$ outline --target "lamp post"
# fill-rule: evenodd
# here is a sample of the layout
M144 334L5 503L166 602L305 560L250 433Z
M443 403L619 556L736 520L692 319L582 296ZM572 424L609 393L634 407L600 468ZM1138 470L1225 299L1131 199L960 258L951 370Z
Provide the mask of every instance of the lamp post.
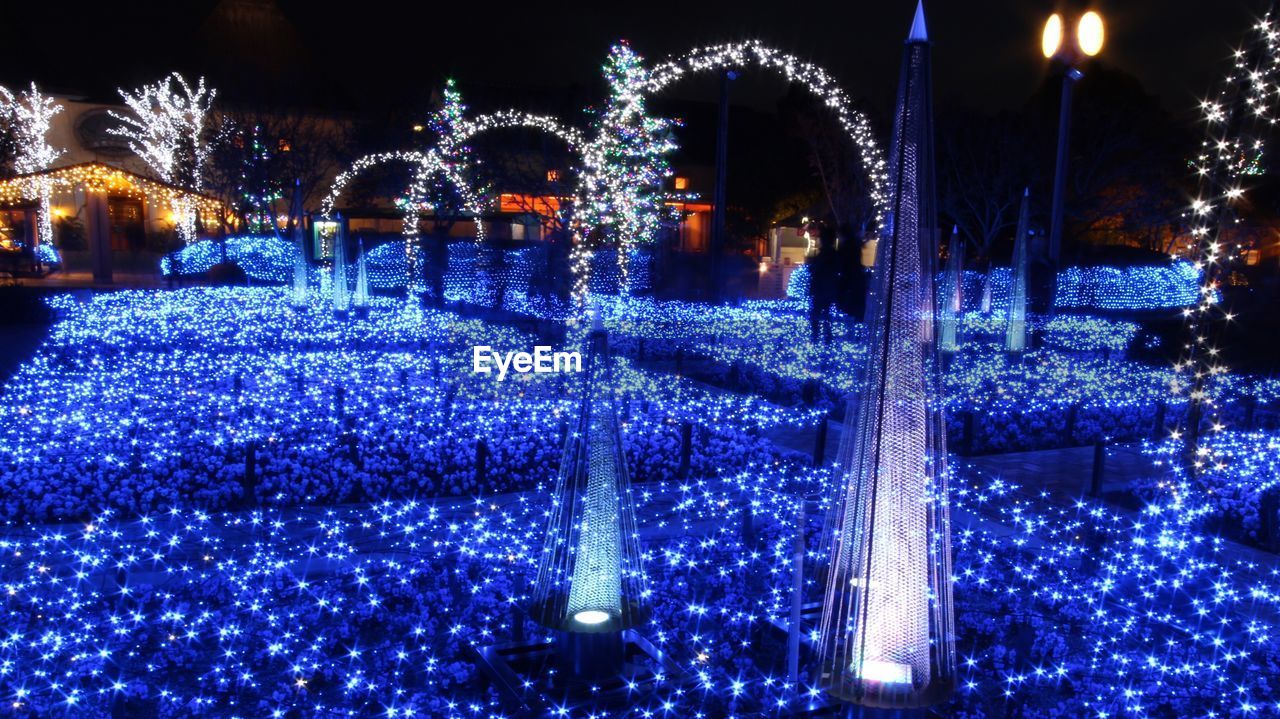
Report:
M1105 35L1103 20L1096 11L1087 11L1076 20L1072 37L1067 39L1063 16L1057 13L1052 14L1045 23L1041 40L1043 55L1048 59L1057 59L1067 64L1062 84L1049 245L1049 255L1055 274L1060 260L1066 177L1067 170L1072 92L1076 82L1084 75L1075 65L1080 60L1097 55L1101 50Z

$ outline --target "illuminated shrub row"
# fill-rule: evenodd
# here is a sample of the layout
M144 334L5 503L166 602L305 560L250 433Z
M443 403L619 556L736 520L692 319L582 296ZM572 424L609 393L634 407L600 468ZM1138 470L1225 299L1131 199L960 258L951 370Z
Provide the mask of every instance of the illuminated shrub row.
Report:
M1163 265L1119 267L1098 266L1065 268L1059 272L1054 304L1057 308L1112 310L1155 310L1185 307L1196 303L1199 296L1199 272L1186 260L1177 260ZM987 276L982 272L966 271L961 285L964 310L979 310L988 284ZM995 267L990 274L991 311L1008 311L1011 271L1006 267ZM787 295L792 299L807 300L809 296L809 269L807 265L796 268L789 277ZM936 286L942 287L940 274Z
M1270 521L1277 534L1268 538L1263 512L1280 513L1280 432L1272 431L1250 431L1228 430L1216 433L1207 433L1203 448L1205 452L1197 457L1204 464L1194 478L1188 477L1181 459L1183 444L1179 439L1171 438L1145 444L1145 450L1167 473L1148 479L1137 488L1141 495L1153 501L1176 496L1187 514L1198 519L1207 519L1211 528L1240 541L1265 545L1280 538L1280 516L1273 516ZM1278 545L1267 547L1273 551L1280 549Z

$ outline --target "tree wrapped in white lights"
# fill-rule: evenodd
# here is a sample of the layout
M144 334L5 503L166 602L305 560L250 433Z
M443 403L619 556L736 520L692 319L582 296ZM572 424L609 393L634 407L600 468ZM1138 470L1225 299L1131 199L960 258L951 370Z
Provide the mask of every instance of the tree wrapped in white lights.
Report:
M579 241L575 246L572 262L576 277L575 295L583 298L587 285L592 248L607 243L616 247L623 287L627 285L627 258L631 248L656 241L663 226L675 219L665 204L664 182L671 172L666 156L676 148L672 121L648 115L645 104L648 76L642 58L624 42L613 46L604 68L610 95L596 122L592 139L582 149L579 184L574 203L574 219L579 228Z
M1029 275L1029 247L1030 243L1029 210L1029 188L1024 191L1021 203L1011 263L1011 273L1005 349L1010 352L1023 352L1026 348L1026 327L1027 299Z
M1205 429L1215 433L1224 429L1214 381L1227 372L1218 343L1233 314L1221 304L1220 285L1240 256L1240 245L1229 240L1228 232L1236 220L1234 206L1244 200L1246 175L1257 174L1265 147L1264 136L1274 131L1277 120L1277 78L1280 74L1280 27L1276 27L1279 3L1273 2L1270 11L1253 25L1253 36L1234 54L1232 67L1215 96L1200 103L1207 130L1198 154L1191 160L1199 188L1188 212L1194 265L1202 274L1198 302L1184 310L1186 337L1171 385L1171 394L1188 399L1187 410L1177 436L1183 440L1182 469L1193 478L1206 468L1224 465L1226 457L1213 455L1201 436Z
M40 92L34 81L29 89L16 95L0 85L0 119L9 126L15 146L14 171L18 174L36 173L48 169L65 151L52 145L47 140L52 118L63 110L63 106L50 97ZM52 188L48 181L40 179L35 184L37 207L37 222L36 243L49 245L53 240L52 218L50 205Z
M868 706L891 707L924 706L944 699L954 685L955 661L945 442L937 348L932 338L937 229L934 192L932 114L929 65L930 49L922 11L919 7L905 48L889 163L889 202L876 265L876 304L869 316L870 346L859 408L850 405L848 423L854 435L841 447L839 493L818 646L820 685L835 698Z
M947 352L954 352L959 349L958 338L958 325L960 320L962 305L962 275L963 271L962 248L957 226L955 227L950 238L947 262L940 300L939 317L941 327L940 334L940 348Z
M621 439L617 404L606 332L597 326L590 334L583 372L579 410L567 437L559 474L555 485L546 538L530 609L531 616L546 627L573 634L616 633L644 621L646 588L628 467Z
M216 90L207 87L202 76L194 88L179 74L174 72L164 79L142 87L132 93L120 88L119 93L131 112L127 114L112 111L111 115L121 123L110 131L126 139L131 150L147 164L160 180L195 193L202 192L204 166L210 150L206 131ZM174 205L178 235L185 242L196 240L197 208L185 195L178 195Z

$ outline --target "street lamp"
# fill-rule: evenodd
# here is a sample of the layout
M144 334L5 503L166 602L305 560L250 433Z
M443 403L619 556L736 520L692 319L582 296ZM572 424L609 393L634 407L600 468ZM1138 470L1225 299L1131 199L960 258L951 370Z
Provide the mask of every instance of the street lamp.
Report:
M1105 38L1104 24L1101 16L1095 11L1088 11L1075 20L1071 38L1066 31L1066 22L1061 14L1055 13L1046 20L1041 39L1041 49L1046 59L1058 59L1068 66L1063 78L1049 245L1049 252L1055 271L1059 263L1062 231L1069 137L1072 90L1076 82L1084 75L1075 65L1078 61L1095 56L1101 51Z

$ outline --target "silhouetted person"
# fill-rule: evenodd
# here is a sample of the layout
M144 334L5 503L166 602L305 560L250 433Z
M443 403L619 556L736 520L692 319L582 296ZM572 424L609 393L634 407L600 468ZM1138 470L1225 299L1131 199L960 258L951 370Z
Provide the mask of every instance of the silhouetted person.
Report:
M859 322L863 320L865 312L868 286L868 273L862 265L862 245L850 227L844 227L841 231L842 241L837 252L840 270L838 288L837 307L852 319Z
M829 344L832 340L832 325L831 308L837 297L839 286L839 270L835 247L836 232L833 227L823 226L819 234L819 252L807 262L810 269L810 320L812 341L818 342L821 327L823 341Z

